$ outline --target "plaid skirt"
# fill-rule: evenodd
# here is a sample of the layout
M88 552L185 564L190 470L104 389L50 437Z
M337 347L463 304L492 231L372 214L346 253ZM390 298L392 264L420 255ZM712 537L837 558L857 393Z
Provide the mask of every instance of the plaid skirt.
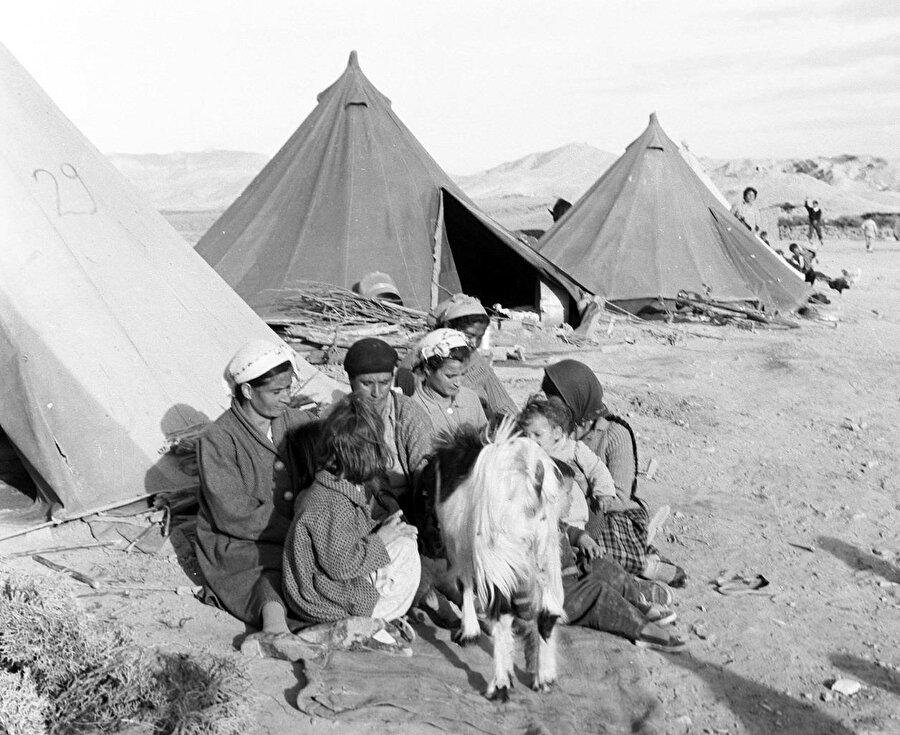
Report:
M642 502L639 507L622 511L596 512L592 510L586 529L590 536L596 540L603 550L603 556L611 558L616 561L630 574L641 574L645 568L648 551L647 540L647 533L649 522L649 516L645 506Z

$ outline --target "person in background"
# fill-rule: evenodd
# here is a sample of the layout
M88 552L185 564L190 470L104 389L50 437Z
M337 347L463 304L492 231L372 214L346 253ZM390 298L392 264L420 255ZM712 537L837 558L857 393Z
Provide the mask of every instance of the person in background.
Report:
M396 350L379 338L364 338L354 343L345 354L344 366L353 393L369 399L378 410L384 426L384 440L390 459L383 477L376 478L370 488L378 509L373 511L377 517L389 515L407 504L419 473L424 465L431 450L431 426L429 417L420 405L394 388L394 373L399 358Z
M547 210L550 213L554 223L560 219L571 209L572 205L568 200L562 198L558 198L551 209Z
M833 289L840 293L852 285L846 274L835 279L815 269L815 264L818 259L816 253L810 250L803 248L796 243L791 243L789 247L790 255L786 257L787 263L804 275L806 282L814 286L817 280L824 280Z
M760 212L756 204L758 193L754 187L749 186L744 189L741 202L737 204L732 208L732 212L752 233L757 234L761 231L762 220Z
M457 294L438 305L430 315L429 320L434 327L453 329L465 334L471 353L461 385L474 391L478 396L487 417L491 420L500 415L515 415L517 407L503 386L488 360L479 350L485 337L490 321L486 311L478 299L464 294ZM398 382L406 395L412 395L418 382L412 370L417 358L412 350L398 369Z
M674 587L685 587L687 576L682 568L661 558L648 541L669 509L663 507L651 521L644 502L637 497L637 446L633 431L626 421L610 412L603 401L603 388L593 371L585 364L568 358L545 368L542 389L546 396L559 396L572 413L575 424L574 437L582 442L604 461L613 479L618 497L633 500L638 507L609 515L613 522L626 524L616 534L620 539L633 538L643 544L643 549L636 545L627 558L632 562L644 557L643 568L634 572L646 578L662 581ZM591 536L597 538L603 531L603 527L592 519L587 529Z
M396 621L404 616L410 607L419 584L421 569L416 542L416 529L402 521L399 511L379 523L371 515L365 484L387 469L392 458L384 440L384 428L378 407L361 393L353 393L336 404L322 422L315 453L317 470L313 484L301 496L283 548L284 591L292 612L299 619L308 624L331 622L354 616ZM401 630L408 626L397 624Z
M822 230L822 211L817 200L811 201L807 198L804 205L808 215L808 229L807 238L812 244L813 234L817 236L820 247L823 243Z
M878 234L878 228L877 224L871 216L867 216L862 223L862 231L865 239L866 251L870 253L874 251L874 242Z
M274 638L290 632L282 592L282 549L292 519L299 472L286 448L287 437L295 429L314 419L309 413L288 408L294 371L294 353L284 342L254 341L241 348L228 364L224 375L233 395L231 406L206 430L199 442L200 503L197 518L196 558L205 582L205 600L222 608L240 620L263 631L257 637Z

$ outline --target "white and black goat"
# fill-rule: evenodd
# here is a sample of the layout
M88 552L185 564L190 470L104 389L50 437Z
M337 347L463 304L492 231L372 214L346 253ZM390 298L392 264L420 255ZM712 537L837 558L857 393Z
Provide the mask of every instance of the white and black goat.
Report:
M557 678L555 624L564 616L558 520L561 476L553 461L536 443L517 434L513 420L504 420L492 437L466 426L440 441L435 453L436 466L435 495L437 517L450 567L462 594L462 620L458 642L464 645L475 641L481 633L474 603L476 594L486 614L492 635L494 673L486 692L486 697L507 702L513 681L515 646L513 628L514 618L523 619L527 669L533 674L533 689L547 692Z

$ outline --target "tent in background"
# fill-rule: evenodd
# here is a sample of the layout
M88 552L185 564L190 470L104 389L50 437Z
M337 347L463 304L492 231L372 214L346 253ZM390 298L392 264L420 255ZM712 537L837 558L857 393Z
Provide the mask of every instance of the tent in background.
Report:
M771 311L791 311L806 300L808 288L784 261L749 232L710 191L687 164L676 144L667 137L653 113L645 131L556 224L537 243L538 250L587 290L634 313L675 298L683 290L720 302L751 302Z
M17 449L57 521L121 505L157 492L197 483L161 452L166 435L218 416L230 403L221 377L228 359L248 339L278 338L215 273L66 118L16 60L0 45L0 274L0 425ZM328 399L339 386L300 360L300 371L307 395ZM11 526L18 520L10 512L0 513L0 525Z
M388 272L406 305L424 310L459 290L479 297L486 304L502 303L506 307L538 305L541 282L570 306L583 295L571 280L503 227L478 210L395 115L390 102L362 73L354 51L340 79L318 95L318 104L283 147L196 245L197 252L264 318L277 318L286 290L304 281L319 281L351 289L369 272Z
M698 158L689 149L687 142L682 141L679 147L679 151L682 156L696 176L700 179L722 206L730 210L732 206L725 196L713 181Z

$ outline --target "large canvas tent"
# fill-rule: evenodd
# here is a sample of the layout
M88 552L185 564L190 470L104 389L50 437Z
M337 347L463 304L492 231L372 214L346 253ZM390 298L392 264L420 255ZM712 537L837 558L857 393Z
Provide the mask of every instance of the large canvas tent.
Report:
M166 435L216 417L230 402L221 377L228 359L246 340L277 337L148 204L69 121L15 59L0 45L0 379L0 425L17 449L56 520L75 517L196 482L161 452ZM339 386L301 361L299 372L307 395L328 399ZM17 518L0 512L0 526L15 525Z
M277 317L286 290L305 281L319 281L351 289L368 273L382 271L391 275L406 306L426 309L459 290L480 297L487 304L501 303L508 307L537 304L540 281L548 284L565 300L575 301L583 294L563 273L482 212L466 196L432 158L392 110L391 103L362 73L354 51L342 76L318 96L318 105L268 164L201 239L196 249L262 317Z
M634 313L675 299L684 290L718 302L749 302L771 311L790 311L806 300L808 289L784 261L749 232L711 192L684 159L677 145L664 133L654 113L645 131L552 228L536 244L539 251L589 291Z

